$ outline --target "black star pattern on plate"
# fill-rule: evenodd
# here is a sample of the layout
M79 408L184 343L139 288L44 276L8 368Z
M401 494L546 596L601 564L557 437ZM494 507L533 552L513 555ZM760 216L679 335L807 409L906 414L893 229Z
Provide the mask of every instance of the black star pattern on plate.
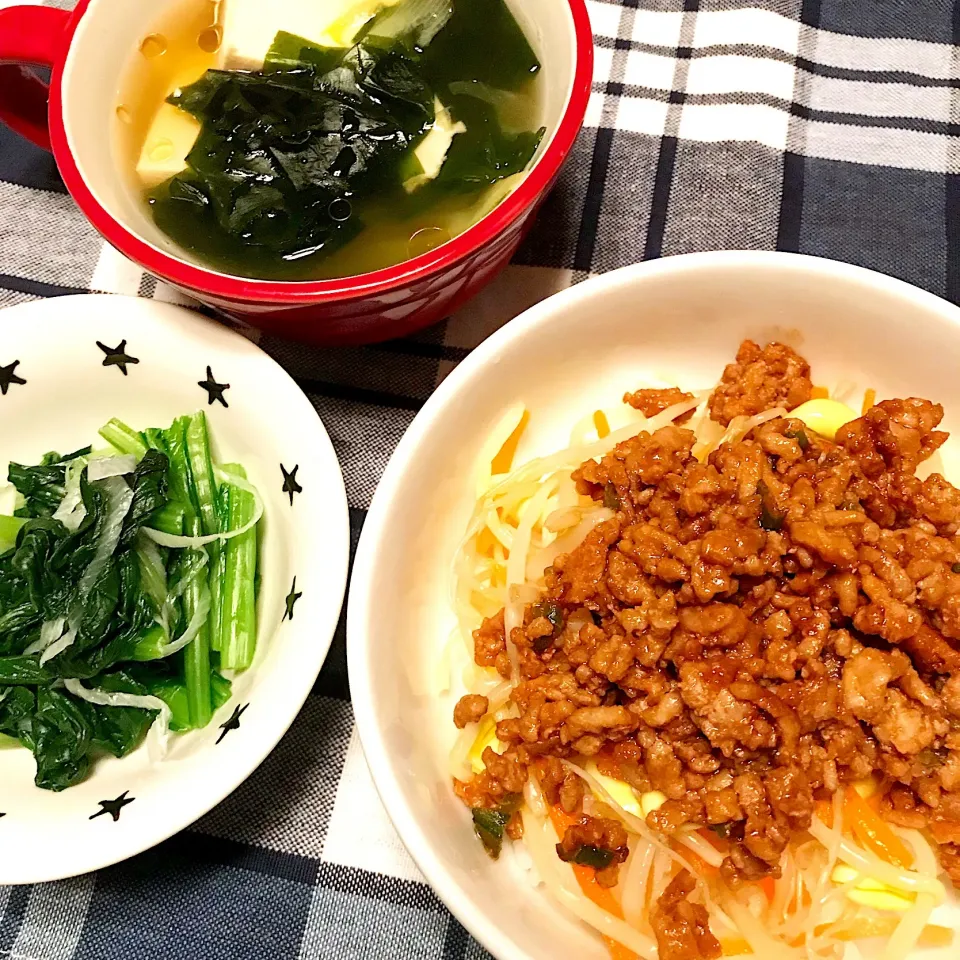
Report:
M293 504L295 494L303 493L303 488L297 481L296 476L299 469L299 465L295 465L292 471L288 472L282 463L280 466L284 479L282 490L289 495L291 507Z
M303 594L296 591L296 577L294 577L292 586L290 592L285 599L285 611L281 623L287 619L292 620L294 615L294 608L297 602Z
M100 801L98 802L102 809L88 818L91 820L109 813L115 823L119 820L121 811L125 806L134 802L135 798L127 796L129 791L126 791L114 800Z
M20 361L18 360L7 366L0 366L0 395L6 395L9 388L12 384L22 385L26 383L26 380L18 376L14 372Z
M0 818L2 818L6 816L7 814L4 812L0 812Z
M241 707L236 706L230 718L223 724L220 727L221 732L215 744L219 744L230 731L239 729L240 725L240 719L244 713L248 708L250 704L248 703Z
M137 364L140 362L138 358L131 356L126 353L127 340L123 339L117 347L111 348L99 341L96 342L98 347L104 352L105 356L102 365L106 367L109 366L116 366L120 369L124 376L128 375L127 364Z
M230 388L230 384L222 384L215 381L211 367L207 366L206 371L207 379L198 383L208 394L208 404L212 406L215 401L219 401L225 408L229 406L224 396L224 392Z

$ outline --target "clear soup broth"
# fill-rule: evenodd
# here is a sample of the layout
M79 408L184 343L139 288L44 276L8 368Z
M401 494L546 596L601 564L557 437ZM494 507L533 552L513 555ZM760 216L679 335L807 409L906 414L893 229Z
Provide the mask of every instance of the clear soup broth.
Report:
M309 280L350 276L391 266L430 251L469 228L510 194L530 167L542 141L539 59L503 0L328 0L303 6L288 0L193 0L175 8L141 40L116 109L122 163L160 230L197 261L228 274L264 279Z

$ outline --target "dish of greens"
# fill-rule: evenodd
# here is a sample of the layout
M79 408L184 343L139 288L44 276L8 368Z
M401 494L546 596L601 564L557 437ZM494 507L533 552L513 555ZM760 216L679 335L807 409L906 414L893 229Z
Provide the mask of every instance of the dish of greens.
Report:
M7 479L15 490L12 515L0 515L0 734L7 745L28 747L36 761L36 786L57 792L81 782L101 756L124 757L141 744L155 723L161 736L205 727L231 694L229 675L252 666L257 643L258 525L264 510L261 498L240 464L215 465L205 415L201 412L177 418L168 428L137 431L115 419L99 430L102 449L87 447L65 456L50 452L36 465L9 464Z
M97 870L134 856L183 830L225 800L263 765L252 793L241 790L219 816L248 816L251 802L277 788L274 756L301 756L306 770L341 706L314 692L340 618L350 552L350 516L337 454L313 403L278 362L245 337L200 313L153 299L88 294L43 299L3 309L0 342L0 738L9 748L0 751L0 885L42 883ZM300 732L283 739L295 721Z
M341 46L327 45L283 31L277 33L260 70L210 69L197 81L175 90L166 101L200 122L199 135L185 159L186 169L147 192L156 225L180 245L227 272L263 278L304 279L348 275L398 263L416 254L417 234L451 237L470 226L510 191L490 191L529 167L543 136L534 84L541 64L504 0L394 0L355 33L340 33Z

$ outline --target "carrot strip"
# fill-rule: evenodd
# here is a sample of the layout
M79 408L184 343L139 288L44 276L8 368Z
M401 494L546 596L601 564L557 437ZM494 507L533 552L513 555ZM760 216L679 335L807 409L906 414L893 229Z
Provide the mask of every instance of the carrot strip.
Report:
M571 864L576 878L584 894L599 907L619 919L625 919L620 905L609 889L600 886L596 879L596 872L594 868L578 864ZM569 815L559 806L550 807L550 817L557 834L562 838L568 827L580 822L579 818ZM613 960L639 960L637 954L610 937L602 936Z
M605 438L610 432L609 423L605 414L602 410L596 410L593 415L593 420L599 439Z
M844 797L844 816L845 822L859 842L885 861L903 869L910 869L914 863L914 858L908 848L855 789L848 787Z
M866 414L868 410L874 406L876 402L876 391L872 388L865 391L862 407L862 415Z
M515 454L521 438L530 420L530 411L525 410L520 421L512 434L508 437L503 446L494 457L491 464L491 471L493 476L509 473L512 465Z
M811 399L829 399L829 391L826 387L814 386L811 392Z
M769 903L773 902L775 895L775 881L772 877L768 876L761 879L758 884L766 897Z

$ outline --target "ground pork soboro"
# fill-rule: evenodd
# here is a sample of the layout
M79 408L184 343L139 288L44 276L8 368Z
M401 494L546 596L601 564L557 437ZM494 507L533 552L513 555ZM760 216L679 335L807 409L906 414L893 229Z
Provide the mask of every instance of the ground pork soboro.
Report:
M726 426L737 416L752 416L777 406L793 409L811 398L812 388L809 364L790 347L773 341L761 349L754 341L747 340L741 345L734 362L726 367L720 382L710 398L709 407L711 418Z
M960 883L960 491L936 473L921 482L915 469L944 443L941 406L926 399L883 400L827 441L788 417L767 422L698 461L693 432L675 424L622 442L598 462L587 461L573 475L580 491L601 503L615 490L619 510L546 571L542 595L512 635L521 669L512 697L520 715L496 726L505 754L492 757L485 773L456 789L467 803L494 805L536 771L548 800L579 814L584 804L582 787L561 761L593 758L603 772L668 797L647 823L667 835L683 825L712 826L730 841L720 873L733 886L776 875L789 840L808 828L816 802L873 773L882 782L881 812L893 823L926 829L939 844L943 868ZM810 370L804 359L780 343L761 347L744 342L709 404L721 423L777 405L792 408L810 397ZM705 920L678 885L662 897L653 914L663 960L714 957ZM485 622L475 635L478 664L500 667L507 658L502 615ZM537 621L546 605L556 614L545 645Z
M673 879L659 899L651 914L651 922L656 938L660 960L714 960L722 955L721 944L710 931L706 907L691 902L687 899L694 888L694 879L688 871L683 870Z

